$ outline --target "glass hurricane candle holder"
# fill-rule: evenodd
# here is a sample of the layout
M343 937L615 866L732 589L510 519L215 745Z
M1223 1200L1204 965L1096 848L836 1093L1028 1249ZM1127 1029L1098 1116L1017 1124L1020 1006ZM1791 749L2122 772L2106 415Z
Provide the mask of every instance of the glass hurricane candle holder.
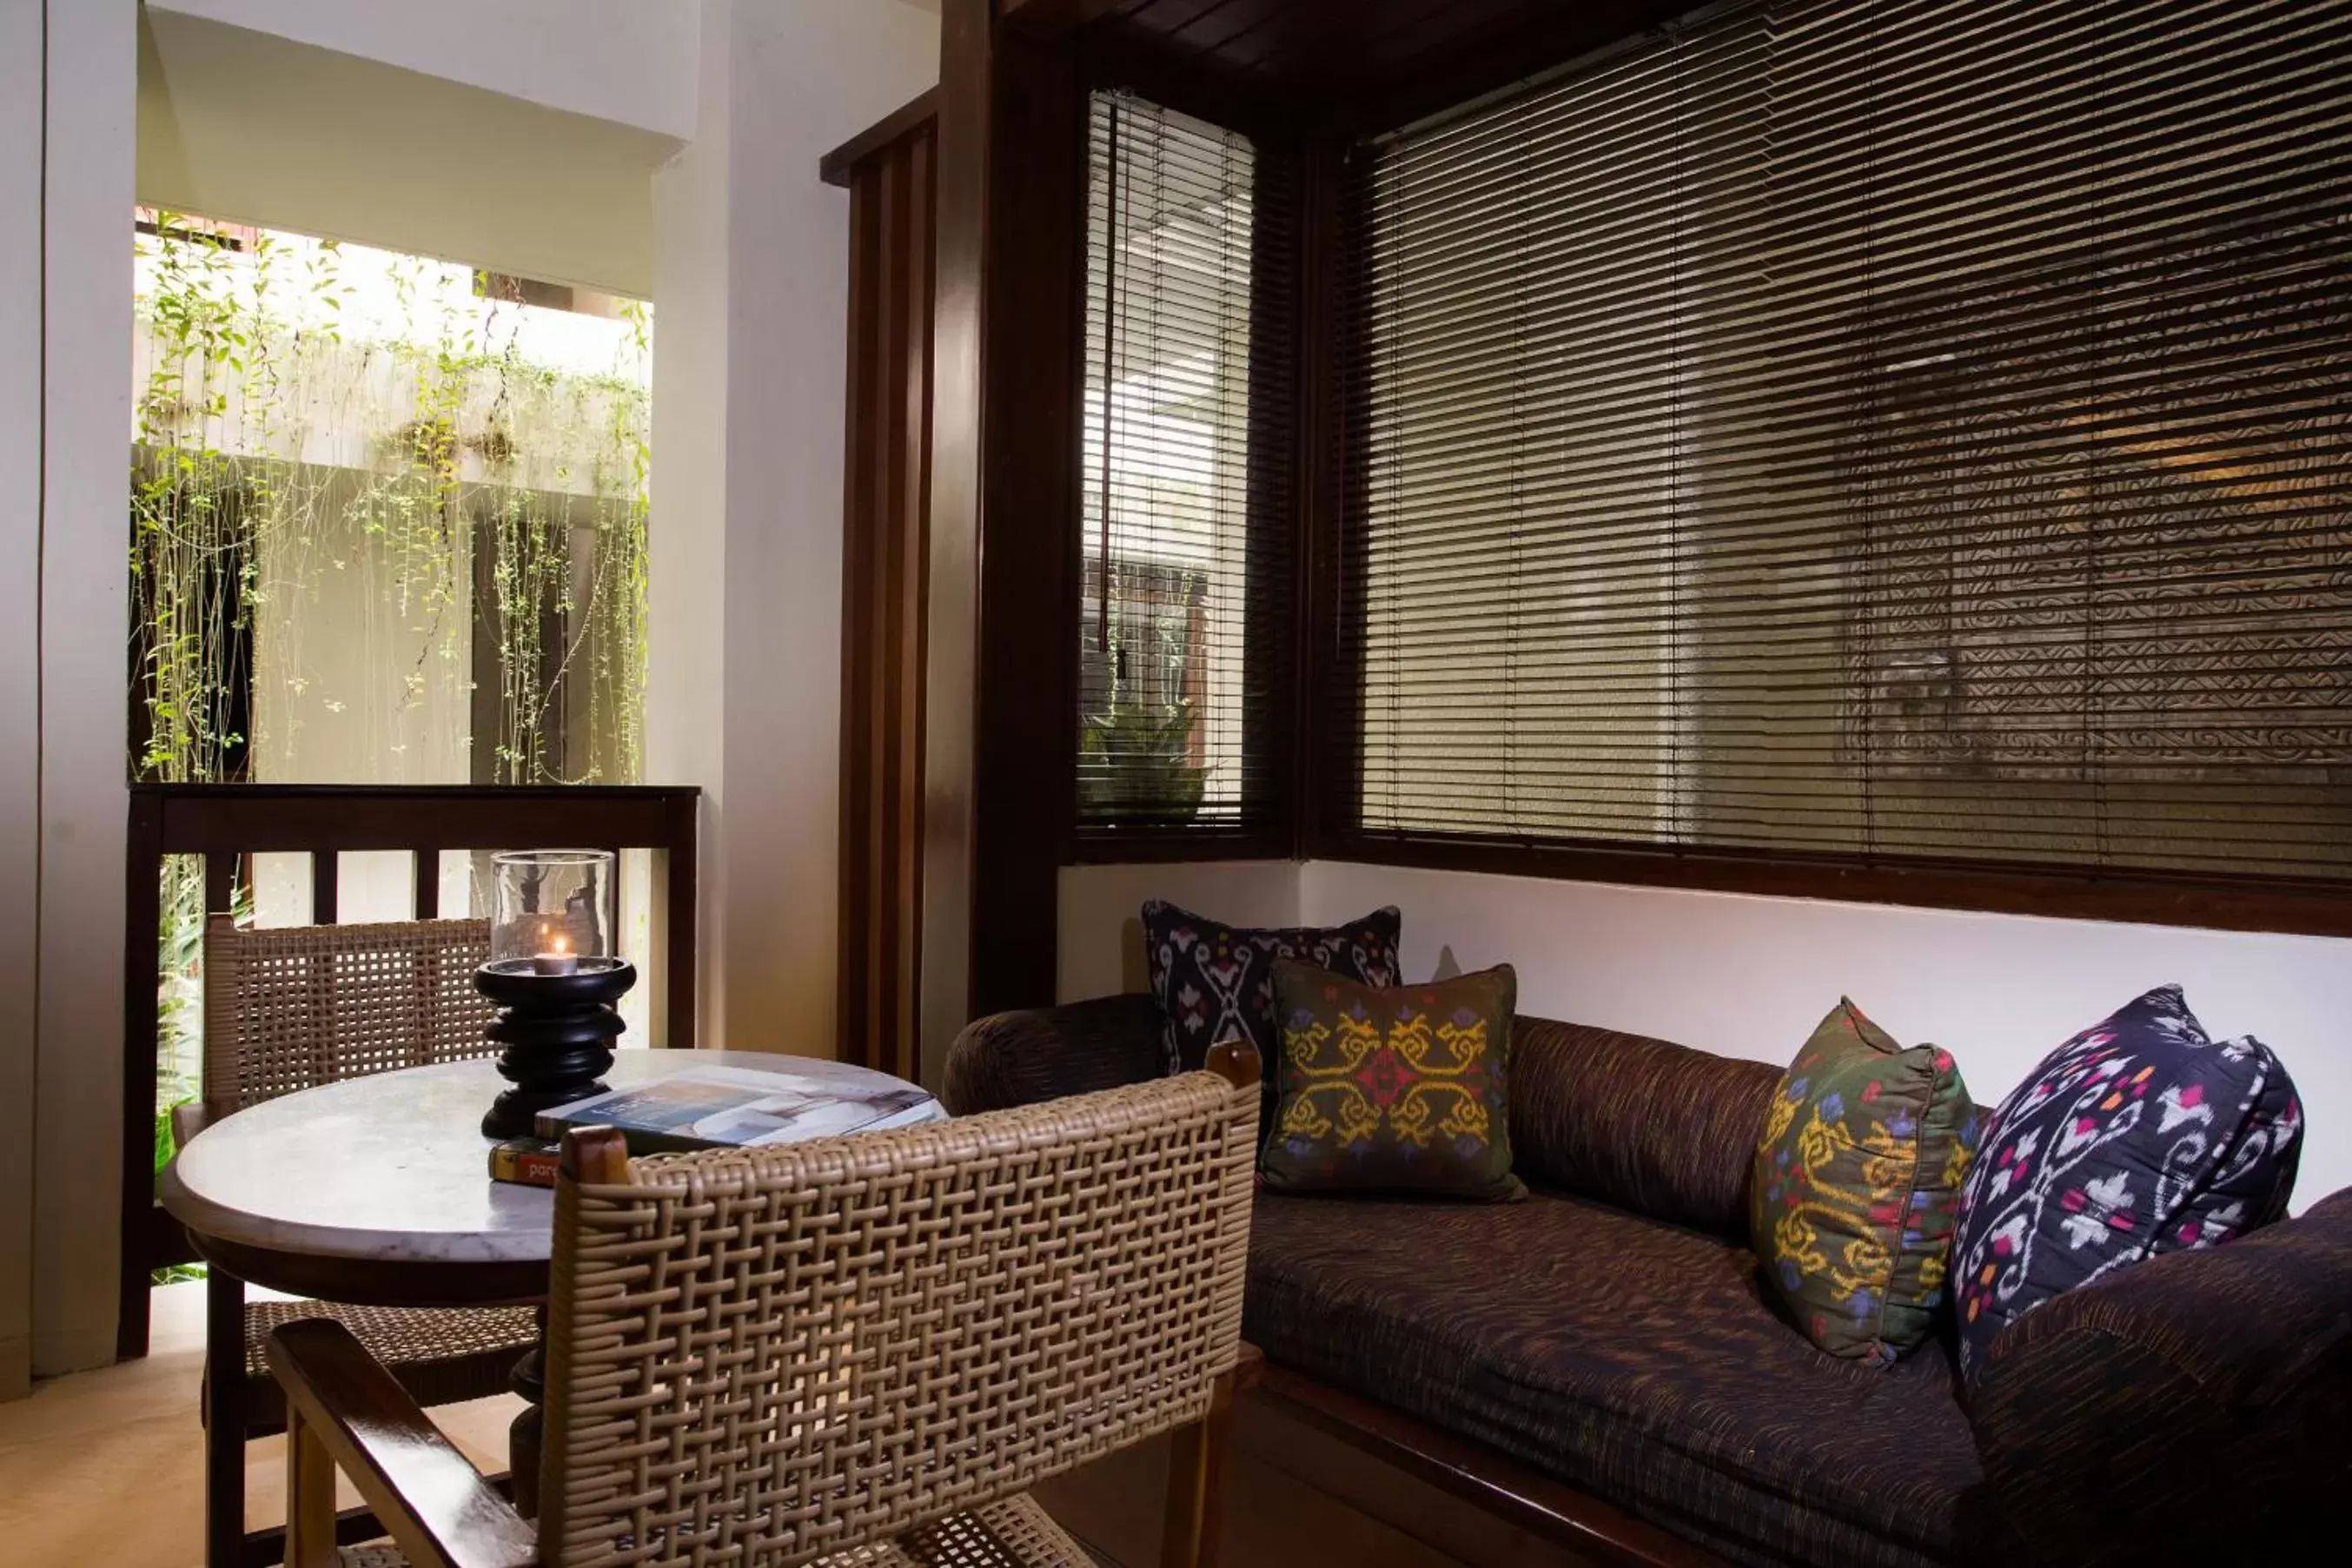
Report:
M490 959L476 972L476 988L501 1009L486 1036L504 1048L496 1063L511 1086L499 1096L481 1124L484 1134L499 1140L532 1134L538 1112L604 1091L602 1074L612 1067L612 1045L625 1028L615 1005L635 982L635 967L614 952L614 854L604 851L554 849L499 852L496 855Z
M493 857L495 877L491 937L491 963L541 975L565 975L617 962L614 935L614 854L600 850L547 849L499 852Z

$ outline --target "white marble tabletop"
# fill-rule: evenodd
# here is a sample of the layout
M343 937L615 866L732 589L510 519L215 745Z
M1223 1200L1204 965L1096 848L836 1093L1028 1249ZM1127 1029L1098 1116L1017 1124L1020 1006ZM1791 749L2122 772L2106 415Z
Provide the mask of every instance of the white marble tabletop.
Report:
M380 1072L290 1094L243 1110L203 1130L180 1152L160 1178L160 1196L168 1212L196 1233L250 1247L329 1258L453 1263L544 1261L550 1254L553 1192L548 1188L492 1181L486 1173L490 1141L478 1132L481 1115L505 1084L488 1059ZM845 1092L902 1085L888 1075L840 1062L755 1052L634 1049L619 1051L604 1081L616 1090L702 1066L785 1071L840 1082Z

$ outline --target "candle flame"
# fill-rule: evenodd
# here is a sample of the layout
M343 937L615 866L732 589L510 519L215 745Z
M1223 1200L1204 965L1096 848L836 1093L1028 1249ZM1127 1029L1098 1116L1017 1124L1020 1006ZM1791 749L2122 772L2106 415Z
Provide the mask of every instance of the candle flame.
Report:
M570 944L567 936L561 935L551 936L550 951L554 955L560 956L568 955L570 951Z

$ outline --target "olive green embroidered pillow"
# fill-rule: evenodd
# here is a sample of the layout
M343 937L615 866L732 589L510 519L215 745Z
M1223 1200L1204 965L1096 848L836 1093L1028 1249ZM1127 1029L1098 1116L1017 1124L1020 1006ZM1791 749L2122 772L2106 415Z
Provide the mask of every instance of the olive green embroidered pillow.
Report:
M1509 1042L1516 1001L1516 973L1507 966L1424 986L1379 988L1286 959L1274 966L1275 1014L1280 1038L1276 1118L1259 1166L1266 1188L1280 1191L1423 1193L1480 1198L1517 1198L1526 1190L1512 1172L1506 1096Z
M1837 1356L1889 1364L1921 1342L1943 1294L1948 1246L1962 1182L1977 1140L1976 1116L1961 1076L1949 1053L1930 1044L1905 1049L1843 999L1814 1031L1780 1082L1757 1152L1751 1197L1751 1235L1767 1275L1813 1343Z

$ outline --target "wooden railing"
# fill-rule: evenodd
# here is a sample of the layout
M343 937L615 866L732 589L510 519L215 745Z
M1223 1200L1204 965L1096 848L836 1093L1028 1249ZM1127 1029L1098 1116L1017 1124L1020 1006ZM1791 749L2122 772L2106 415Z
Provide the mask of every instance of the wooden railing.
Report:
M152 1159L158 1065L158 958L163 872L166 856L201 856L207 913L227 910L254 854L308 853L313 923L334 923L340 904L340 855L344 852L405 852L413 857L411 918L432 918L439 913L440 862L444 853L558 845L652 852L651 963L646 978L655 1045L694 1044L698 789L692 787L582 787L133 785L130 794L123 978L124 1059L121 1309L118 1355L142 1355L148 1338L148 1288L152 1270L189 1259L185 1238L153 1202Z

